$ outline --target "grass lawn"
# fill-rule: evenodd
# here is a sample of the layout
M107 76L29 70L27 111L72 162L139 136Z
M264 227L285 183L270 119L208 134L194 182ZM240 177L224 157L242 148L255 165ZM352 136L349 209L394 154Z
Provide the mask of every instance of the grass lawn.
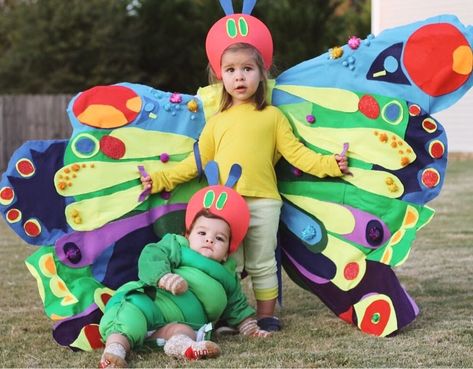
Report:
M284 308L279 312L285 326L283 331L266 340L246 339L237 336L219 340L224 353L219 359L196 362L183 362L168 358L158 349L144 347L130 355L129 364L133 367L307 367L473 367L473 160L452 160L449 164L446 182L440 196L428 205L438 211L432 222L420 231L407 262L395 270L399 278L422 311L415 322L393 338L379 338L367 335L337 318L314 296L298 287L284 275ZM51 335L52 324L43 313L35 281L24 264L24 259L37 248L23 244L4 223L0 220L0 270L2 274L0 293L0 367L97 367L100 352L74 352L55 343Z

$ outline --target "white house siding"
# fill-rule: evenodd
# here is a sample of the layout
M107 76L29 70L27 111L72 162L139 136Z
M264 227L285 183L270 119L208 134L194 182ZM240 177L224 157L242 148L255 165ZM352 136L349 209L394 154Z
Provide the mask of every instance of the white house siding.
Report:
M441 14L453 14L457 16L464 25L473 25L473 0L372 0L372 32L375 36L385 29L421 20L433 16ZM433 116L446 128L448 139L450 152L464 152L473 153L473 90L471 90L458 102L446 110L437 113Z

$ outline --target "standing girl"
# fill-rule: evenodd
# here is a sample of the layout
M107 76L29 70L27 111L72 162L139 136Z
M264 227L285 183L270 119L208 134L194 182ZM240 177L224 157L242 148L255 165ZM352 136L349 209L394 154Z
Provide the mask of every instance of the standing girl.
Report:
M277 265L275 256L277 233L282 202L277 187L276 173L274 167L281 156L294 166L310 174L320 177L330 176L337 177L348 171L346 156L336 155L321 155L305 147L294 135L290 124L279 109L270 105L266 101L268 70L272 63L272 37L266 26L256 18L246 14L232 14L223 18L213 25L207 37L206 49L210 64L211 77L219 81L222 86L220 109L218 113L209 118L201 134L198 145L203 167L209 160L216 160L224 177L228 175L232 163L238 163L242 168L242 174L235 188L246 200L251 214L250 227L241 247L235 254L240 271L245 270L251 278L256 304L258 323L261 328L268 331L281 330L279 319L273 316L278 294ZM193 153L189 157L170 169L154 173L141 179L145 188L151 189L151 193L157 193L163 190L170 191L177 185L197 176L198 170Z

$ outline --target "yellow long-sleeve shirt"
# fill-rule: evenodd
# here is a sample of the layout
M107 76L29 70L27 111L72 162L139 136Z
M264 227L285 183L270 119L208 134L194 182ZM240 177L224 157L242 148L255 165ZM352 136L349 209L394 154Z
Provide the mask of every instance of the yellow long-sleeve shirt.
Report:
M202 131L199 142L199 147L203 168L209 160L214 160L219 164L221 184L225 182L232 164L237 163L242 166L242 175L235 188L242 196L280 199L274 167L281 155L290 163L303 171L319 177L331 176L336 177L342 174L333 155L323 155L313 152L302 144L294 135L289 122L280 110L270 105L261 111L256 110L253 104L241 104L233 107L210 118ZM152 194L165 190L170 191L178 184L188 181L197 175L197 169L194 154L190 154L186 159L170 169L152 173Z

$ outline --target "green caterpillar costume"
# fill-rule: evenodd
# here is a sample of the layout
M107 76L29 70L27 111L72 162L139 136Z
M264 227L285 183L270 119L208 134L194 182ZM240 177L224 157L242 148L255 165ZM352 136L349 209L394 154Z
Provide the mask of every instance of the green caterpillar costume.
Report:
M100 323L100 333L105 341L111 333L120 333L127 337L132 347L143 344L148 332L172 322L184 323L196 329L207 323L222 319L235 326L256 312L248 304L247 300L241 289L240 284L235 272L236 265L232 258L221 264L205 257L191 249L186 238L175 234L166 234L160 242L148 244L141 253L138 264L138 281L129 282L120 287L108 303ZM169 272L180 275L187 281L189 289L181 295L174 295L167 291L156 287L160 278Z

